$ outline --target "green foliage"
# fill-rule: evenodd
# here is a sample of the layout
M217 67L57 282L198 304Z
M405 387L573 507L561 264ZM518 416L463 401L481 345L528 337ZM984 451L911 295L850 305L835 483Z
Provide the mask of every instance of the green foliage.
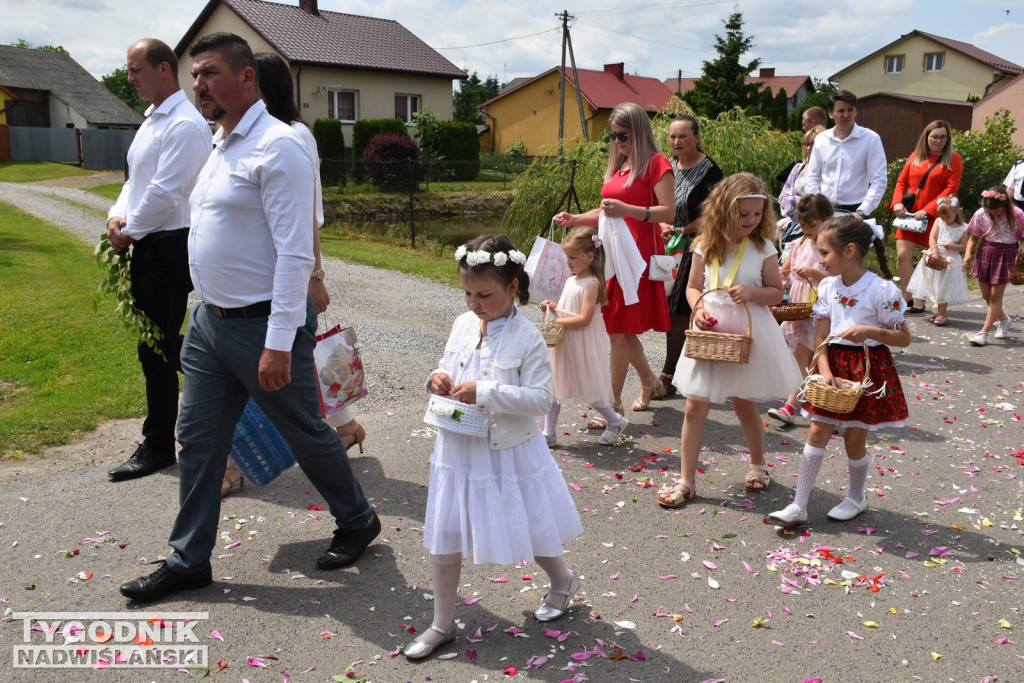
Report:
M10 46L29 49L34 49L53 52L56 52L68 55L69 53L66 49L59 45L55 46L47 45L41 45L37 46L32 44L23 38L18 38L15 42L9 43Z
M836 91L836 87L828 82L816 78L812 79L813 91L808 96L794 111L789 117L788 130L802 130L802 115L808 109L815 106L819 106L828 111L828 98Z
M160 345L164 339L164 334L156 324L141 310L136 306L134 296L131 290L130 271L130 255L128 251L116 254L109 243L104 233L94 251L97 263L106 271L94 297L94 308L97 308L104 294L110 294L114 296L116 303L115 309L126 329L133 333L140 344L146 344L154 353L167 360Z
M735 107L744 108L758 104L758 86L753 83L747 83L746 79L761 63L761 59L755 59L745 64L741 63L742 56L753 47L752 37L745 36L742 31L743 19L741 12L735 10L724 23L726 36L715 35L715 49L718 54L716 59L703 62L702 75L695 83L693 89L684 95L685 102L701 116L714 117Z
M527 150L525 142L520 135L518 139L506 146L506 157L510 164L525 164L527 155Z
M425 159L439 159L444 157L440 152L441 140L441 121L428 105L412 115L415 131L414 135L419 143L420 156Z
M429 107L425 107L413 115L416 136L419 142L420 156L428 166L427 176L432 180L442 179L446 180L467 181L475 179L480 171L480 146L475 124L457 121L441 121Z
M417 183L419 172L418 149L414 141L406 135L391 133L382 133L373 137L365 148L361 158L366 176L374 185L384 190L407 191Z
M362 160L364 150L373 137L382 133L390 133L408 136L408 130L405 123L401 119L393 118L389 119L366 119L357 121L353 126L352 157L354 161ZM361 165L356 163L353 167L353 180L360 183L364 178Z
M320 170L322 186L336 186L345 184L344 163L344 135L342 129L341 121L337 119L316 119L312 128L312 132L316 140L319 155L322 160Z
M962 157L964 167L959 194L966 220L980 207L980 192L994 186L1001 186L1012 165L1024 156L1024 150L1012 140L1012 135L1018 130L1010 111L1003 108L985 120L985 130L953 131L953 147Z
M455 91L453 98L453 119L457 121L478 124L484 123L484 117L477 107L483 102L497 95L501 87L496 76L488 76L485 81L481 81L475 70L470 77L459 82L459 89Z
M135 111L141 115L148 108L149 104L139 98L136 89L128 80L128 75L125 67L120 67L113 72L102 77L101 81L104 86Z

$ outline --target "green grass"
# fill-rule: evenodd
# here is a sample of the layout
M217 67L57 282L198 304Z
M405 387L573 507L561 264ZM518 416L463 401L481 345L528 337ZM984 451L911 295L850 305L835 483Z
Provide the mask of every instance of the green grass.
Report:
M113 184L107 184L84 188L83 189L111 200L111 202L117 201L116 200L124 184L122 183L115 183Z
M142 416L145 410L144 388L133 339L121 325L108 298L94 311L92 298L101 275L92 255L92 249L63 231L24 213L9 204L0 203L0 278L5 283L0 289L0 410L0 451L6 459L69 441L80 433L93 430L102 420Z
M93 175L95 171L87 171L72 165L46 162L26 161L13 161L9 162L0 162L0 182L31 182L69 177L86 176Z

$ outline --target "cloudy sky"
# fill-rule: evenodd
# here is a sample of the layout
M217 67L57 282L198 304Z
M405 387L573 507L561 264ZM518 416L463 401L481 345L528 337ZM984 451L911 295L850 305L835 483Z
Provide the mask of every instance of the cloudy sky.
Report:
M1024 65L1024 0L831 0L798 3L785 0L701 0L659 1L637 0L627 9L627 2L606 0L559 4L529 0L319 0L319 9L395 19L458 66L504 82L517 76L533 76L560 62L560 20L555 16L564 9L575 17L570 27L577 67L599 69L605 63L624 62L627 72L664 79L674 77L681 68L684 76L699 76L702 60L714 58L714 35L724 33L722 22L737 5L744 16L744 33L753 37L755 45L749 56L777 69L777 75L809 75L823 79L914 28L974 44L1012 62ZM63 45L82 66L98 77L123 65L126 46L139 37L158 37L174 47L208 0L0 0L0 45L22 38L33 44ZM286 4L298 4L298 0L281 0Z

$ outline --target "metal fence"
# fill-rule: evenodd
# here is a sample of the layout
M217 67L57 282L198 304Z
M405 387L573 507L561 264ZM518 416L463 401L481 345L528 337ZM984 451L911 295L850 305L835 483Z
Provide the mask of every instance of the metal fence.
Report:
M525 165L510 163L501 159L476 162L434 160L402 160L391 162L377 162L323 159L320 167L328 232L368 234L417 247L428 243L441 248L461 244L473 236L499 231L503 216L512 200L512 188L516 175L525 169Z
M10 150L11 159L76 164L87 170L123 170L125 163L125 156L135 135L136 130L48 128L12 126L9 130Z

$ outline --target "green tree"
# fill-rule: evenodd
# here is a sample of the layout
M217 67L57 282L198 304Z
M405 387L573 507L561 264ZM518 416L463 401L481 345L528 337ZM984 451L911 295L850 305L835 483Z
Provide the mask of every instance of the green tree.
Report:
M815 78L812 81L813 90L808 96L794 111L789 118L788 130L802 130L802 124L801 119L804 112L808 109L815 106L819 106L828 111L828 100L830 96L836 92L836 86L828 82Z
M41 45L37 46L22 38L20 38L13 42L8 44L8 45L21 48L31 49L35 49L60 53L65 54L69 54L67 50L61 46Z
M500 90L500 84L495 76L489 76L482 82L475 71L470 77L460 81L458 90L454 92L453 99L454 111L453 120L477 124L484 123L484 115L477 109L478 105L496 95Z
M715 49L718 54L716 59L703 62L702 76L695 83L693 89L686 93L684 100L698 115L713 118L722 112L737 107L745 109L752 105L757 106L759 101L758 85L746 82L747 77L761 65L761 59L755 59L745 64L741 62L743 55L753 47L753 38L744 35L742 13L736 10L724 23L726 30L725 36L715 35Z
M113 72L102 77L101 81L106 88L139 114L143 114L149 105L138 97L136 88L128 81L128 75L125 67L120 67Z

